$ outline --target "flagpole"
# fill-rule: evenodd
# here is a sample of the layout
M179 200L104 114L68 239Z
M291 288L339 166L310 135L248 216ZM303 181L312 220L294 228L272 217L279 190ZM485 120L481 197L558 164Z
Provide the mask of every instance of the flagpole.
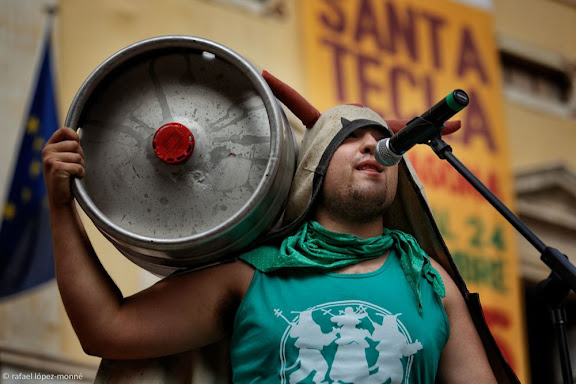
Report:
M24 112L24 116L23 121L28 114L32 104L34 96L34 91L39 79L43 62L43 58L46 48L51 43L54 21L58 11L58 6L55 4L48 4L43 9L43 14L46 15L44 26L39 46L37 49L34 72L34 77L29 95ZM56 75L53 72L52 76Z
M44 13L48 16L45 28L45 35L43 36L51 36L51 32L54 22L55 17L58 12L58 5L54 4L49 4L44 7Z
M46 19L42 38L41 47L41 55L44 55L46 47L52 42L53 36L52 34L54 25L54 21L58 12L58 5L54 4L49 4L44 7L43 11L46 16ZM52 56L50 59L53 60ZM52 75L55 76L54 72Z

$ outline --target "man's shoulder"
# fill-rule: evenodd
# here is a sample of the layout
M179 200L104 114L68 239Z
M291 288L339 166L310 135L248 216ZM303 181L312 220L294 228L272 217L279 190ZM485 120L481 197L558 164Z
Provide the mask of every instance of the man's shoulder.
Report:
M250 256L257 255L265 255L278 253L280 251L281 243L265 243L267 244L262 244L255 247L250 248L246 250L240 255L239 260Z
M215 284L223 288L228 292L243 295L251 283L255 272L254 267L243 261L235 259L204 269L201 273L209 284Z
M240 259L235 259L216 266L213 268L214 274L223 275L228 275L232 276L237 275L247 275L252 276L255 270L253 266Z
M201 281L208 285L213 284L223 287L232 287L238 284L245 285L246 281L250 282L254 274L255 268L244 261L237 259L228 259L213 265L195 269L191 269L178 271L169 276L163 280L170 281L175 281L179 280L183 282L188 282Z

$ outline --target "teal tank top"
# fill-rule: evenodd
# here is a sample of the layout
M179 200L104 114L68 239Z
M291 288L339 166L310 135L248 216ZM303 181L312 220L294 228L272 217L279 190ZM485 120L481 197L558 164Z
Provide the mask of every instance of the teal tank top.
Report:
M434 383L440 355L449 335L448 319L440 298L425 279L422 280L422 296L423 312L419 315L417 300L402 271L398 257L392 252L381 268L371 273L359 274L340 274L308 270L283 270L266 274L256 271L250 286L236 314L230 350L234 383L361 383L365 384Z

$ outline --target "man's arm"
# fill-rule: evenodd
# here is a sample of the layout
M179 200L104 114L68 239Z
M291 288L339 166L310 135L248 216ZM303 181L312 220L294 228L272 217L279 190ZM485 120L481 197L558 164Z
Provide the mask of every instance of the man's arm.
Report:
M457 286L447 272L435 261L431 259L433 267L441 274L446 288L446 296L443 300L450 324L450 336L440 358L438 377L440 383L488 384L497 382L487 358L485 350L473 322L464 300Z
M60 128L48 141L43 151L44 175L48 193L56 277L61 296L68 315L84 349L88 353L111 359L138 359L178 353L214 342L225 334L225 319L227 308L236 306L250 282L253 272L250 266L239 262L182 274L162 280L153 286L128 298L124 298L97 258L78 215L70 189L70 177L84 177L83 152L76 132L68 128Z

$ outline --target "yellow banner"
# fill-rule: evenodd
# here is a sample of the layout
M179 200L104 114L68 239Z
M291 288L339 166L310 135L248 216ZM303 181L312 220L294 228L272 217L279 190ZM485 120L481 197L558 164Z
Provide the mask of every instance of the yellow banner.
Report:
M501 83L491 13L450 1L402 0L307 0L300 3L304 34L307 95L320 111L344 103L359 103L369 106L388 119L411 118L418 116L455 89L463 89L470 96L470 104L454 118L462 121L462 128L454 134L443 138L452 146L454 155L509 207L513 209L513 194L508 149L502 107ZM479 292L488 323L503 352L522 382L527 378L527 360L523 312L514 229L451 165L440 159L428 146L420 145L409 152L409 156L425 188L440 229L470 290Z

